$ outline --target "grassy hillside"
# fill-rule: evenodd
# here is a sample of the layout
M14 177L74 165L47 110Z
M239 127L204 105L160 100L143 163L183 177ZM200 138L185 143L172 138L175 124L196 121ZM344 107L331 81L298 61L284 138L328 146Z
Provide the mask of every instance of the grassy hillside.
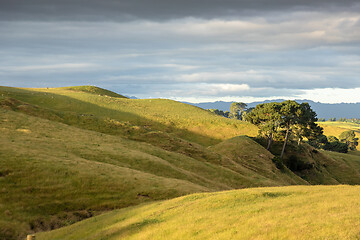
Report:
M321 122L317 123L324 129L324 135L328 136L332 136L339 137L339 136L342 132L350 130L354 130L356 135L356 137L360 139L360 124L353 123L347 122L341 122L337 121L333 122L328 121L326 122ZM357 145L357 150L359 150L360 152L360 144L358 147Z
M65 228L45 233L36 234L38 240L75 239L102 239L106 240L117 239L226 239L341 239L346 240L359 239L360 227L359 217L360 213L360 186L293 186L289 187L259 188L212 193L194 194L174 199L118 210L92 218Z
M40 108L45 109L41 112L51 109L53 115L57 116L56 120L72 125L92 130L97 128L96 124L100 124L104 133L126 135L146 141L146 137L140 136L151 131L158 131L170 133L178 137L207 146L214 144L226 139L241 135L255 136L257 133L257 128L251 124L222 117L213 114L196 107L170 100L160 99L129 99L96 94L90 92L78 91L73 91L74 88L32 89L22 89L16 88L0 87L0 95L2 98L15 99ZM126 127L128 131L119 131L119 127ZM41 117L50 118L47 114L42 114ZM16 109L20 111L26 111L26 109ZM100 92L103 90L96 90Z
M215 189L228 188L213 181L206 179L199 174L194 174L165 161L169 158L173 162L181 161L183 165L188 163L188 167L200 168L199 163L192 163L188 160L143 144L136 144L117 138L99 133L87 131L9 111L1 110L0 119L1 134L0 139L0 239L17 239L27 232L49 229L65 225L92 215L99 211L107 210L137 204L145 201L170 198L188 193L202 191L209 191L211 187ZM206 171L212 167L202 166L205 172L211 176L213 171ZM159 151L153 155L146 152Z
M0 239L17 239L27 233L57 228L83 219L103 211L134 205L147 201L171 198L194 192L214 191L255 186L274 186L304 183L293 173L283 173L272 163L270 154L255 142L246 137L241 137L231 141L247 144L250 150L252 144L257 151L255 156L251 154L242 161L256 161L261 156L266 156L261 160L270 168L265 170L272 174L264 174L250 167L235 162L230 158L223 158L219 152L210 150L197 144L192 149L182 147L190 143L180 139L172 147L178 146L183 153L172 152L151 145L93 131L86 130L8 110L2 109L0 113L0 182L1 186L0 203Z
M167 199L197 192L208 192L253 187L319 184L360 184L360 154L336 154L316 151L305 144L299 148L289 145L285 159L292 159L296 156L296 168L288 167L274 163L274 156L251 138L257 134L257 128L251 124L218 116L196 107L174 101L159 99L133 100L100 88L83 86L51 89L25 89L0 87L0 239L19 239L28 233L58 228L106 211L141 204L145 202Z

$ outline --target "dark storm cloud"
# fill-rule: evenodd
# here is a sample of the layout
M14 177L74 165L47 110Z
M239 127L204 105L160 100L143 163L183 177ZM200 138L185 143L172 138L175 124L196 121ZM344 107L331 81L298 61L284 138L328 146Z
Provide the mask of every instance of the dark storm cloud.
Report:
M113 20L130 20L139 19L162 20L177 18L190 17L205 18L234 17L252 15L258 12L278 12L300 10L309 11L340 11L344 10L356 11L359 7L358 0L344 0L340 1L336 0L276 0L213 0L0 0L0 20L78 20L82 21Z

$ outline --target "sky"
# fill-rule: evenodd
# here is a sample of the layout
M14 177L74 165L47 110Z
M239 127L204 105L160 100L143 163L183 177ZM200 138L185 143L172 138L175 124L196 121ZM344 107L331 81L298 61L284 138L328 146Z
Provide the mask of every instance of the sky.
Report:
M327 103L360 102L360 4L358 0L200 0L30 0L0 0L0 85L18 87L56 87L82 85L92 85L108 89L124 95L142 98L165 98L188 102L235 101L251 102L269 99L306 99Z

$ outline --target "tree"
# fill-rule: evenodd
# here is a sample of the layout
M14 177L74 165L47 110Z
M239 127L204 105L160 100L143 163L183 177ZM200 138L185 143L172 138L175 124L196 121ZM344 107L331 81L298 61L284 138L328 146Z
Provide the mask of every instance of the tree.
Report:
M245 121L247 117L248 114L256 108L251 107L251 108L246 109L242 114L242 119L241 120Z
M310 137L315 138L322 133L322 128L317 125L316 122L317 121L316 114L311 108L309 104L307 103L298 104L298 103L294 101L289 100L281 103L280 115L282 120L281 122L281 126L285 131L285 138L283 146L280 157L281 158L283 157L288 140L291 134L295 132L298 139L298 143L299 145L304 136L305 137Z
M300 106L301 114L298 116L297 123L294 125L293 130L294 135L297 137L299 146L301 142L305 137L310 141L317 139L318 137L319 136L323 134L323 128L316 124L317 119L316 117L316 113L313 111L308 103L301 103Z
M328 139L325 135L321 134L316 138L311 140L310 139L308 143L312 146L316 148L320 148L318 149L324 148L325 145L329 143Z
M254 124L259 127L259 134L264 136L267 140L267 150L269 150L273 141L275 134L277 133L280 126L281 117L279 111L280 113L280 104L275 102L273 103L266 103L257 105L252 111L246 114L245 120L250 122Z
M281 127L284 128L285 132L285 138L283 146L280 157L281 158L283 157L287 142L291 133L291 130L292 126L299 122L299 119L301 112L300 108L299 110L299 105L298 103L294 101L289 100L281 103L281 107L280 112L282 121L281 122Z
M346 143L351 150L356 150L356 146L358 145L358 138L356 138L355 131L353 130L349 130L351 131L346 131L340 134L339 138L340 142Z
M311 140L315 139L322 134L322 128L316 124L317 119L316 114L311 108L308 103L299 104L294 101L289 100L281 103L266 103L257 105L250 113L246 115L246 120L258 126L259 128L259 133L265 136L268 142L267 149L269 150L275 136L281 132L284 132L285 137L280 157L281 158L283 157L287 143L292 133L295 136L299 145L304 137L305 137Z
M241 119L242 115L246 108L247 104L240 102L233 102L230 107L230 112L233 118L240 119Z

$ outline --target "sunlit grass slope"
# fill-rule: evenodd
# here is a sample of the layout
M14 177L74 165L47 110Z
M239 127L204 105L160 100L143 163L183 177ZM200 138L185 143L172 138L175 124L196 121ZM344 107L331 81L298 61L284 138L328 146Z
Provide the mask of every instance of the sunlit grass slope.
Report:
M60 123L4 109L0 109L0 224L0 239L17 239L25 234L35 231L54 229L83 219L99 212L138 204L147 201L171 198L194 192L214 191L255 186L274 186L304 183L293 174L280 172L271 161L271 156L259 145L247 137L242 137L228 141L235 141L239 144L246 143L250 150L253 143L257 156L252 156L252 149L243 161L254 161L260 156L267 156L261 161L268 166L270 175L264 174L246 165L242 166L229 158L223 158L220 151L207 149L199 145L192 148L181 148L183 144L188 145L187 141L173 144L180 147L184 153L171 152L149 144L130 140L119 137L73 127Z
M218 116L202 109L186 104L170 100L162 99L128 99L120 97L114 97L104 94L98 94L95 92L102 92L107 90L74 91L74 87L67 88L33 89L24 89L4 87L0 87L0 94L3 98L7 97L16 99L29 104L35 105L39 107L56 111L56 115L63 115L64 120L60 117L59 121L68 121L64 123L79 126L85 128L92 128L95 122L110 122L115 129L118 126L124 126L129 128L129 135L135 138L147 139L141 135L152 131L159 131L169 133L181 138L207 146L217 143L225 139L244 134L250 136L255 136L257 133L257 129L254 125L240 121L233 120ZM103 130L109 133L117 134L116 130L108 128ZM82 87L75 87L75 89L83 89L88 87L84 86ZM75 112L78 116L68 116ZM122 132L122 136L128 133Z
M215 182L218 174L215 167L208 166L181 156L158 149L146 144L136 143L99 133L87 131L5 110L1 110L0 119L0 239L17 239L25 233L54 228L77 221L99 211L123 207L151 200L171 198L193 192L208 191L212 188L216 189L231 188L225 184ZM213 179L208 179L202 176L202 172L209 176ZM196 169L197 173L185 170L190 168Z
M122 98L126 98L124 96L111 91L93 86L76 86L72 87L63 87L58 89L71 90L77 92L84 92L91 93L99 95L113 97Z
M321 122L317 123L324 129L324 135L328 136L332 136L339 137L339 136L342 132L350 130L354 130L357 138L360 138L360 124L347 122L341 122L337 121L333 122L332 121L329 121L325 122ZM359 150L360 152L360 144L358 147L357 145L357 150Z
M359 239L360 235L360 186L345 186L299 186L268 188L259 188L200 194L194 194L178 198L115 211L99 216L94 217L68 227L45 233L36 234L38 240L50 240L65 239L70 240L81 239L85 240L96 239L112 240L119 239L149 239L153 240L162 239L225 239L278 239L340 239L344 240Z

